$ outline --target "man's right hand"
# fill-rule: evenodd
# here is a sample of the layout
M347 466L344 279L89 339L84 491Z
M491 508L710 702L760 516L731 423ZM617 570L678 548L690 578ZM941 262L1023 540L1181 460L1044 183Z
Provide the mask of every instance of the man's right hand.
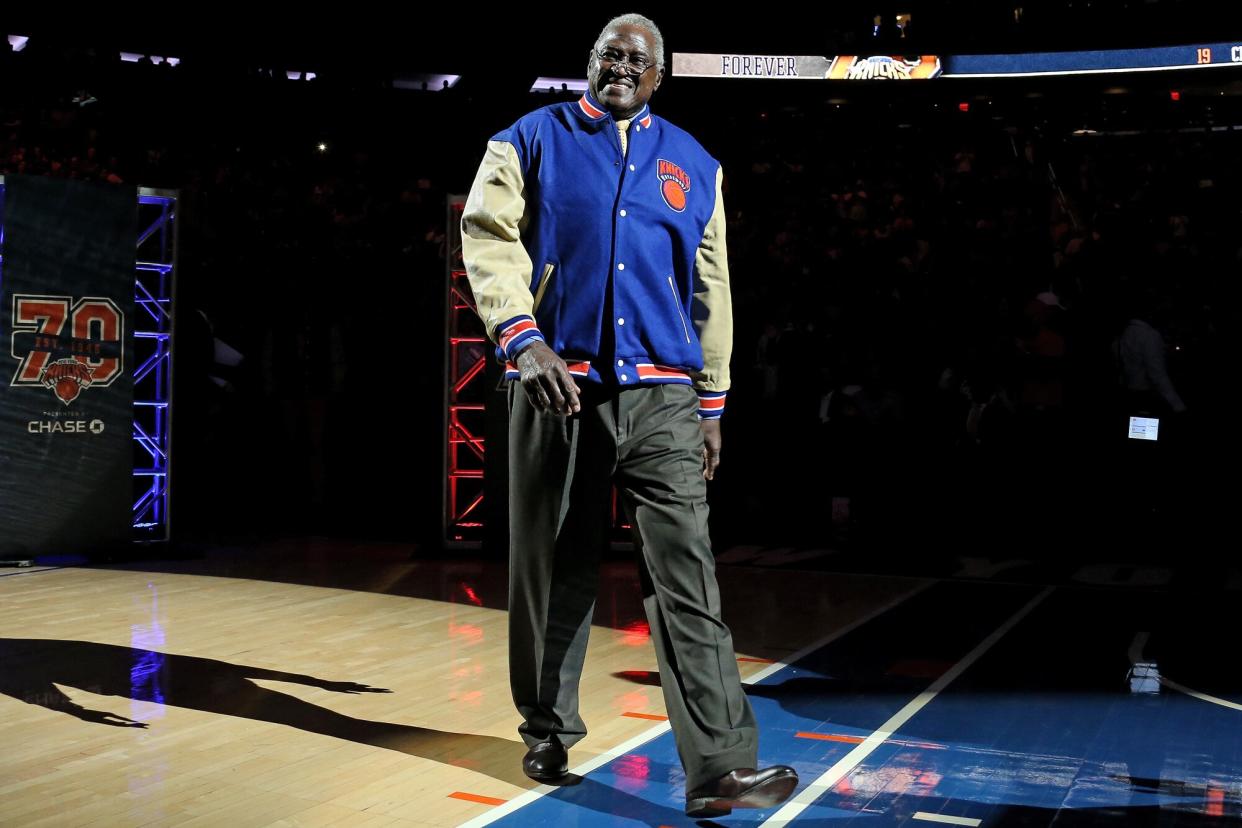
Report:
M577 413L582 409L578 395L582 392L568 372L566 362L542 341L536 340L519 352L516 361L520 374L520 381L531 402L537 410L565 416Z

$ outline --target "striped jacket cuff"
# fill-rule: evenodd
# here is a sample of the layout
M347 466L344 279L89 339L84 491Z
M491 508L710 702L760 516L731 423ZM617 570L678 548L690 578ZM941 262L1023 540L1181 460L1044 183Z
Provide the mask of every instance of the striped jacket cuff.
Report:
M528 343L535 340L544 341L543 336L532 317L523 315L509 319L497 326L496 332L498 345L505 355L507 360L514 361L519 351Z
M700 419L717 419L721 417L725 408L726 392L712 392L696 390L699 400L699 409L698 413Z

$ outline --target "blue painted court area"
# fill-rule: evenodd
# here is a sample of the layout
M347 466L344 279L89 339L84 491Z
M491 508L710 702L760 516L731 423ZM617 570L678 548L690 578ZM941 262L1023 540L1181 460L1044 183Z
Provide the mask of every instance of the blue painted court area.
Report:
M942 581L748 689L761 729L760 762L791 764L801 775L799 790L779 815L796 825L1064 825L1242 825L1242 714L1236 670L1228 664L1227 612L1210 604L1158 593L1064 588L1045 594L1035 586ZM739 810L712 823L683 816L684 782L671 733L666 733L569 784L494 820L491 825L640 826L762 824L777 811ZM1200 699L1166 686L1157 693L1134 693L1127 677L1135 654L1170 679L1197 692ZM906 719L888 738L860 759L860 743L899 712ZM802 793L853 750L849 770L815 796ZM956 677L912 714L910 704L952 670Z
M799 825L840 824L848 815L861 824L927 826L939 824L1176 826L1237 824L1242 811L1242 742L1239 738L1242 711L1166 688L1158 693L1131 693L1129 652L1138 632L1169 624L1168 611L1153 596L1094 591L1058 591L836 787L793 820ZM1220 635L1218 626L1193 627L1180 612L1182 632L1163 636L1166 646L1184 637ZM1167 662L1148 652L1143 656L1161 672L1178 667L1179 657ZM1200 670L1197 679L1224 675L1219 665Z

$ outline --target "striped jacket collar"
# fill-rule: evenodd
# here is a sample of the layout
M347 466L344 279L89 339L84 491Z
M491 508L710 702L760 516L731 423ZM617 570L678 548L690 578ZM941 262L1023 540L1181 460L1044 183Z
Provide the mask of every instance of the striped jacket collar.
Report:
M581 97L576 105L577 112L589 121L598 122L606 118L609 114L606 109L597 102L588 92ZM644 128L650 128L652 121L652 117L649 105L645 105L631 120L632 123L638 123Z

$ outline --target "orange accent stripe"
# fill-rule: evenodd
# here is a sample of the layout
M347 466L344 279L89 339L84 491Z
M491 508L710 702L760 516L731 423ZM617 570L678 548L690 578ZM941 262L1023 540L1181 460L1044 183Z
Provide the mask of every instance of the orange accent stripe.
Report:
M865 740L861 737L852 736L841 734L826 734L806 732L797 732L795 737L855 744L859 744ZM933 743L915 742L893 739L887 739L885 743L926 750L945 750L945 746Z
M496 798L456 791L447 795L451 798L482 804L494 806L505 804L508 800L504 799Z
M532 321L528 320L516 323L504 331L501 335L499 343L503 349L515 337L527 331L532 330L537 328L536 323Z
M1206 793L1206 807L1205 811L1208 816L1218 817L1223 816L1226 793L1223 789L1209 787Z
M772 664L776 662L770 659L750 657L739 657L736 659L740 662L745 662L767 664Z
M714 399L704 398L700 398L699 403L700 408L713 410L725 408L725 398Z
M657 366L638 365L638 370L640 377L665 377L688 378L688 374L679 370Z
M567 371L574 372L589 373L590 366L590 362L580 362L578 363L567 363ZM505 371L519 372L516 364L510 361L505 361Z
M637 712L626 712L621 715L626 717L656 721L667 721L668 717L663 715L639 713Z
M860 744L864 741L863 737L852 736L840 734L828 734L805 732L797 732L795 737L856 744Z
M510 333L516 331L526 330L535 326L535 322L532 320L526 319L528 320L522 320L514 323L505 329L505 333Z
M840 55L834 58L827 73L828 79L843 79L847 77L849 70L857 60L857 56Z

